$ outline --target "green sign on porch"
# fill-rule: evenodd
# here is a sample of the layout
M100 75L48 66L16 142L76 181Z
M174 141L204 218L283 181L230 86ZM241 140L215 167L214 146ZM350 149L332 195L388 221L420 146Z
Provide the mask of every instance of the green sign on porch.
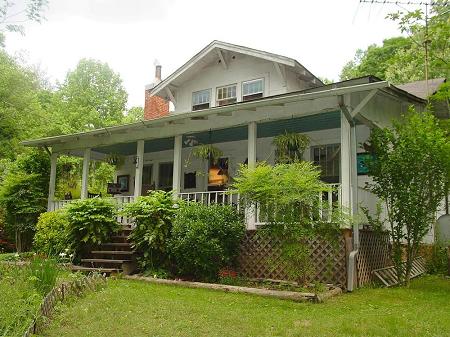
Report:
M366 164L366 161L371 159L372 157L373 156L369 153L365 152L366 153L358 153L357 156L357 174L360 175L367 175L368 173L368 168Z

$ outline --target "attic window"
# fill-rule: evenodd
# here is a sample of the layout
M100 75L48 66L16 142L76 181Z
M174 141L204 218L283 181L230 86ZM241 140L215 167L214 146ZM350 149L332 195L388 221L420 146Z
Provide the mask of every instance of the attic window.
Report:
M263 97L264 87L264 79L257 79L255 80L254 80L243 82L242 87L243 85L242 92L243 97L242 100L244 101L248 101L256 99L261 98Z
M204 109L206 109L210 107L210 89L205 89L207 90L196 91L198 92L193 92L192 97L192 110L194 111Z
M222 87L217 88L217 106L222 106L234 103L237 101L236 94L236 84L232 84L234 85L230 85Z

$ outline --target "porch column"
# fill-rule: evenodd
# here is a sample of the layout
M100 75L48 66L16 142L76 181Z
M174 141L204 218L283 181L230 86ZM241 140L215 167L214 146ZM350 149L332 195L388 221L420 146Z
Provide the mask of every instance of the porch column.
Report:
M91 149L87 147L84 151L83 162L82 174L81 195L81 199L86 199L88 196L88 186L89 168L91 153Z
M349 122L345 115L341 112L341 169L341 203L345 210L346 210L352 215L357 213L357 176L356 153L356 128L354 124Z
M47 211L52 211L53 209L53 203L55 194L56 180L56 170L58 154L56 153L52 153L50 159L50 176L49 185L48 202Z
M142 180L143 176L144 154L144 148L145 144L144 140L138 140L137 142L136 163L135 179L134 192L134 197L136 198L142 195Z
M255 168L256 164L257 138L257 122L250 122L248 125L248 168ZM252 230L256 229L256 211L255 207L251 206L245 209L245 213L246 225L247 230Z
M177 135L174 139L174 149L173 172L173 185L172 189L174 194L174 198L177 198L179 193L181 192L181 183L182 161L182 135Z
M255 122L250 122L248 125L248 167L253 169L256 165L256 156L257 136L257 123Z

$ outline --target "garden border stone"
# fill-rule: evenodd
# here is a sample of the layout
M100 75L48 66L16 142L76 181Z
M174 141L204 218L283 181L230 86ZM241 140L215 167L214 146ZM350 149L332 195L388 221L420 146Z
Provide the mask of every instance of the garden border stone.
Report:
M325 292L317 294L315 293L306 293L291 291L284 291L255 288L218 284L176 280L162 279L137 275L124 276L125 279L143 281L156 284L161 284L179 286L191 288L199 288L224 291L224 292L243 293L275 298L294 301L297 302L312 302L319 303L324 301L327 299L342 293L342 289L338 287L333 287L329 290Z

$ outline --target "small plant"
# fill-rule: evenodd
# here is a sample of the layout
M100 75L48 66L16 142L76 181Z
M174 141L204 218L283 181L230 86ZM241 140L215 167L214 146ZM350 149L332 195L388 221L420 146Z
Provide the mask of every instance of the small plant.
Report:
M49 256L57 257L61 253L65 252L65 250L70 244L68 238L68 226L69 224L67 214L64 210L60 210L56 211L42 213L39 217L34 238L33 247L36 252L45 254Z
M117 216L115 207L109 200L98 198L93 198L72 202L67 208L68 230L68 239L72 246L71 248L77 253L81 250L82 244L93 245L97 245L109 240L110 236L119 230L120 226L116 219Z
M34 287L40 294L45 295L55 286L58 274L58 270L56 261L51 259L47 259L36 257L31 262L30 267L30 279L32 282Z
M182 276L194 279L210 281L217 280L219 271L221 268L233 266L239 251L239 245L245 231L243 220L236 210L236 209L228 205L205 205L198 203L190 203L192 204L182 205L177 213L172 232L172 237L170 241L170 249L176 268L177 273Z
M129 237L133 247L142 257L138 261L142 270L151 269L166 266L168 261L167 242L171 235L172 225L176 209L171 192L158 191L154 191L148 196L139 197L135 202L126 205L123 213L134 219L136 225Z

